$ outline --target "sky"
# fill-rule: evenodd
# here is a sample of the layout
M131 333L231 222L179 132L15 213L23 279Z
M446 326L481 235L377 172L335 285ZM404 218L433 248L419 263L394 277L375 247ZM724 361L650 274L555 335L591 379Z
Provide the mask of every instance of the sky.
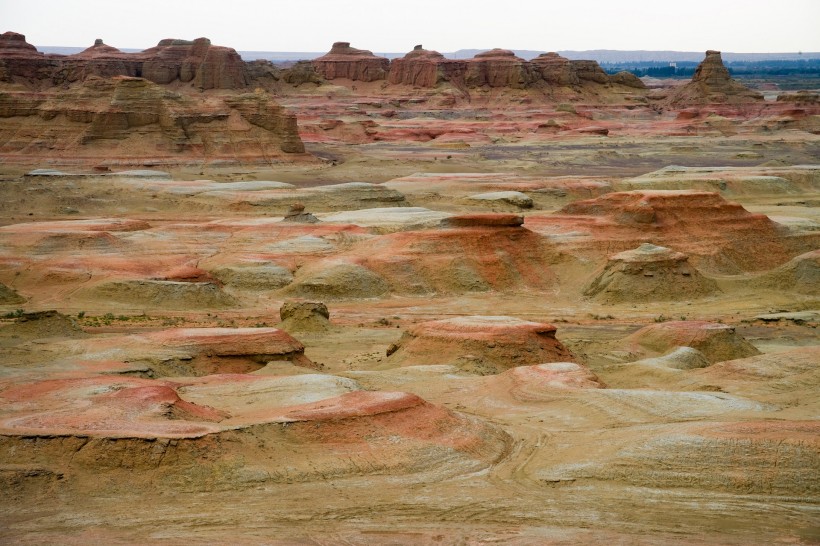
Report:
M700 51L715 49L727 52L820 52L820 0L683 0L674 2L661 0L471 0L230 0L0 0L0 32L13 31L26 35L28 42L38 46L91 46L97 37L118 48L146 49L164 38L192 39L207 36L213 43L244 51L325 52L336 41L348 41L355 47L380 53L410 51L416 43L441 52L498 47L541 51L602 49Z

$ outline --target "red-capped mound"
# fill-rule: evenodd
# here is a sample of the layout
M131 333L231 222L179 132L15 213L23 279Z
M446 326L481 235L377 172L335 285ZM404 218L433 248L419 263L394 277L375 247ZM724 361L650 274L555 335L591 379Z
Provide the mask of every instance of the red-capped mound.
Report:
M329 472L335 476L426 472L433 480L483 470L509 449L510 439L505 433L477 419L460 415L408 393L354 391L335 396L339 382L355 383L330 376L258 377L243 375L221 375L182 384L133 378L98 377L17 384L0 383L0 400L5 401L0 419L0 446L4 454L4 464L27 465L37 464L57 468L75 482L93 488L113 480L130 488L155 487L159 483L195 484L197 490L263 481L271 483L325 480ZM298 397L314 399L305 403L293 403Z
M690 347L698 350L712 363L748 357L760 354L754 346L736 332L734 327L724 324L701 321L672 321L646 326L625 339L628 344L638 346L654 354L665 354L679 347Z
M201 356L216 357L243 357L262 363L272 360L288 360L301 365L314 366L304 355L304 346L285 331L274 328L176 328L145 334L140 337L152 343L167 347L183 348Z
M525 321L511 317L487 316L468 316L421 323L410 328L390 350L388 362L394 365L408 366L432 364L453 364L466 371L484 375L498 373L516 366L525 366L549 362L574 361L573 355L555 338L556 328L550 324Z
M544 238L520 226L521 217L516 215L488 214L451 217L445 221L451 228L393 233L368 242L367 248L353 250L359 263L384 278L395 293L459 293L491 290L532 289L548 289L554 287L556 278L551 266L557 261L557 255Z
M336 42L326 55L314 59L312 63L317 73L328 80L342 78L367 82L385 79L391 63L387 58L374 56L371 51L358 49L351 47L349 42Z
M198 38L192 41L173 39L163 39L153 48L148 49L139 54L143 60L141 76L158 84L166 84L177 80L184 83L190 82L196 87L202 89L237 89L246 87L249 83L244 62L236 51L232 48L211 45L210 39Z
M659 190L641 190L611 193L594 199L575 202L564 207L551 217L527 217L527 226L538 231L587 232L588 237L571 239L568 244L577 244L579 252L596 251L594 253L630 250L645 242L674 248L689 255L700 269L726 273L771 269L813 246L811 240L789 236L787 229L777 224L764 215L749 213L738 203L727 201L717 193L697 191Z
M159 277L153 280L161 280L182 282L205 283L211 283L222 287L222 282L207 271L193 266L183 266L174 269Z

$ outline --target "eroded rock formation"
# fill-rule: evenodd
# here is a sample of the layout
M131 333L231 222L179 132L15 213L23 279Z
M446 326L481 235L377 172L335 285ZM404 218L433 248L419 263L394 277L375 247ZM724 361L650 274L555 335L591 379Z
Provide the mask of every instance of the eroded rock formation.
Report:
M295 115L288 114L264 93L244 94L221 100L176 94L145 79L120 76L111 79L91 78L82 85L59 94L14 92L0 93L0 154L25 158L47 148L53 157L70 155L74 157L114 157L137 161L141 158L167 158L170 162L175 157L273 158L288 153L303 153L304 148L297 131Z
M328 54L313 60L313 65L318 73L326 79L330 80L338 78L342 78L367 82L386 79L390 64L387 58L375 56L371 51L358 49L351 47L349 42L335 42Z
M690 82L673 92L668 100L672 105L691 105L713 103L720 103L737 104L760 101L764 100L761 94L746 87L732 78L728 70L724 65L719 51L707 50L705 58L698 66Z

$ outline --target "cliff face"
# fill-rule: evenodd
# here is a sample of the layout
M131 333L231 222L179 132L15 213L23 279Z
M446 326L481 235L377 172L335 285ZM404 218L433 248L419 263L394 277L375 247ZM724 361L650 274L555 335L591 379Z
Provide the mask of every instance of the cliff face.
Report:
M763 100L762 95L748 88L731 78L729 71L724 65L719 51L707 50L705 59L698 65L691 81L674 92L668 99L672 105L692 105L713 103L732 104L738 104L754 102Z
M540 88L566 88L567 92L600 91L614 84L635 89L645 89L643 82L632 74L622 73L610 76L594 61L572 61L554 53L545 53L528 62L515 56L510 50L495 49L481 53L468 60L455 60L446 58L438 52L425 50L421 46L417 46L403 58L391 61L387 81L391 84L400 84L431 88L443 83L448 83L461 90L473 88L510 88L517 89Z
M25 41L24 35L8 32L0 36L0 81L21 81L54 85L82 81L91 76L107 77L118 76L143 77L155 83L168 84L177 81L190 84L199 89L239 89L249 86L249 81L245 64L234 49L212 45L207 38L199 38L193 41L169 39L163 40L155 47L139 53L125 53L98 40L92 46L80 53L68 56L44 55Z
M180 95L142 78L118 77L104 79L90 76L83 85L55 93L0 92L0 153L7 159L36 157L47 150L50 157L81 161L85 159L126 158L136 164L149 158L169 162L220 158L243 159L272 159L288 153L304 153L304 147L298 135L295 116L288 114L265 94L245 94L225 99Z
M467 68L465 76L466 87L480 87L484 86L495 87L508 87L520 89L527 87L534 81L529 65L523 59L516 57L512 51L497 48L476 55L473 59L467 61Z
M420 44L402 58L393 60L390 65L390 70L387 78L389 83L409 85L420 87L434 87L439 83L443 81L459 82L463 81L466 65L460 61L446 59L443 55L437 52L423 49Z
M368 82L386 79L391 62L386 58L374 56L371 51L352 48L348 42L335 42L329 53L312 61L314 67L321 76L329 80L340 78Z

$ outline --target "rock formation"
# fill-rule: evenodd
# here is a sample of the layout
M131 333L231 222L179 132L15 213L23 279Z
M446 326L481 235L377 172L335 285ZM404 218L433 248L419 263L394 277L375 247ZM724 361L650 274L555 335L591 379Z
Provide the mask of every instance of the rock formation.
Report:
M636 301L690 300L718 292L715 282L702 276L697 269L688 264L688 255L663 247L645 243L636 249L619 253L611 256L605 266L584 290L584 295L609 303Z
M283 221L287 222L306 223L317 223L320 221L314 215L308 212L305 212L305 205L301 203L294 203L284 217Z
M335 42L329 53L313 60L313 65L318 73L327 80L342 78L358 81L368 82L385 79L389 70L390 62L387 58L375 56L371 51L358 49L351 47L349 42Z
M0 153L6 156L26 157L48 148L51 157L114 157L137 162L142 158L167 158L170 162L198 157L225 158L254 158L267 160L289 153L303 153L304 147L298 134L295 116L288 114L264 93L244 94L227 98L223 101L176 94L145 79L120 76L112 79L89 78L83 85L58 94L13 92L0 93L0 130L5 139L0 144Z
M280 317L282 321L280 327L287 331L310 331L312 332L323 331L330 329L329 312L326 305L320 302L302 301L285 301L280 309Z
M574 360L573 355L555 338L556 328L550 324L527 321L505 316L468 316L421 323L407 330L399 341L388 350L388 362L394 365L453 364L465 371L482 375L497 374L517 366L528 366L550 362L566 362Z
M82 81L91 76L105 77L118 76L143 77L155 83L166 84L175 82L188 83L201 90L214 89L240 89L249 86L249 79L245 63L234 49L220 46L213 46L207 38L201 38L191 41L172 39L161 40L157 46L138 53L126 53L105 44L99 38L93 46L77 54L68 56L44 55L26 41L23 35L7 31L0 39L0 81L24 81L28 83L45 82L52 85Z
M728 70L724 65L719 51L708 50L705 58L698 66L690 82L676 90L667 99L670 104L677 106L717 103L736 104L754 102L764 100L761 94L748 88L731 78Z
M666 354L680 347L688 347L699 350L710 363L714 363L748 357L760 354L758 350L744 338L736 332L735 328L729 325L702 321L671 321L651 325L644 327L627 338L627 342L650 352L648 356Z
M213 46L208 38L199 38L191 41L172 39L161 40L158 45L139 54L143 60L141 76L156 83L165 84L178 80L184 83L190 82L199 89L236 89L245 87L249 84L244 62L234 49L220 46Z
M425 50L419 45L401 59L395 59L391 62L387 81L392 84L400 84L431 88L444 81L448 81L456 85L462 81L466 67L465 62L447 59L441 54L436 51Z
M491 87L507 87L519 89L527 88L534 80L528 64L522 59L516 56L512 51L496 48L476 55L473 59L467 61L467 67L464 78L466 86L470 88L486 86Z
M587 240L583 243L588 251L597 245L600 250L607 249L630 250L644 242L675 248L689 255L697 267L704 271L732 273L770 269L811 248L814 244L811 239L791 238L785 227L777 224L764 215L750 213L739 204L725 200L718 193L698 191L656 190L637 190L625 192L615 192L593 199L573 202L548 219L550 223L564 224L569 229L586 229L591 233L593 241ZM535 225L540 221L529 216L527 222Z

